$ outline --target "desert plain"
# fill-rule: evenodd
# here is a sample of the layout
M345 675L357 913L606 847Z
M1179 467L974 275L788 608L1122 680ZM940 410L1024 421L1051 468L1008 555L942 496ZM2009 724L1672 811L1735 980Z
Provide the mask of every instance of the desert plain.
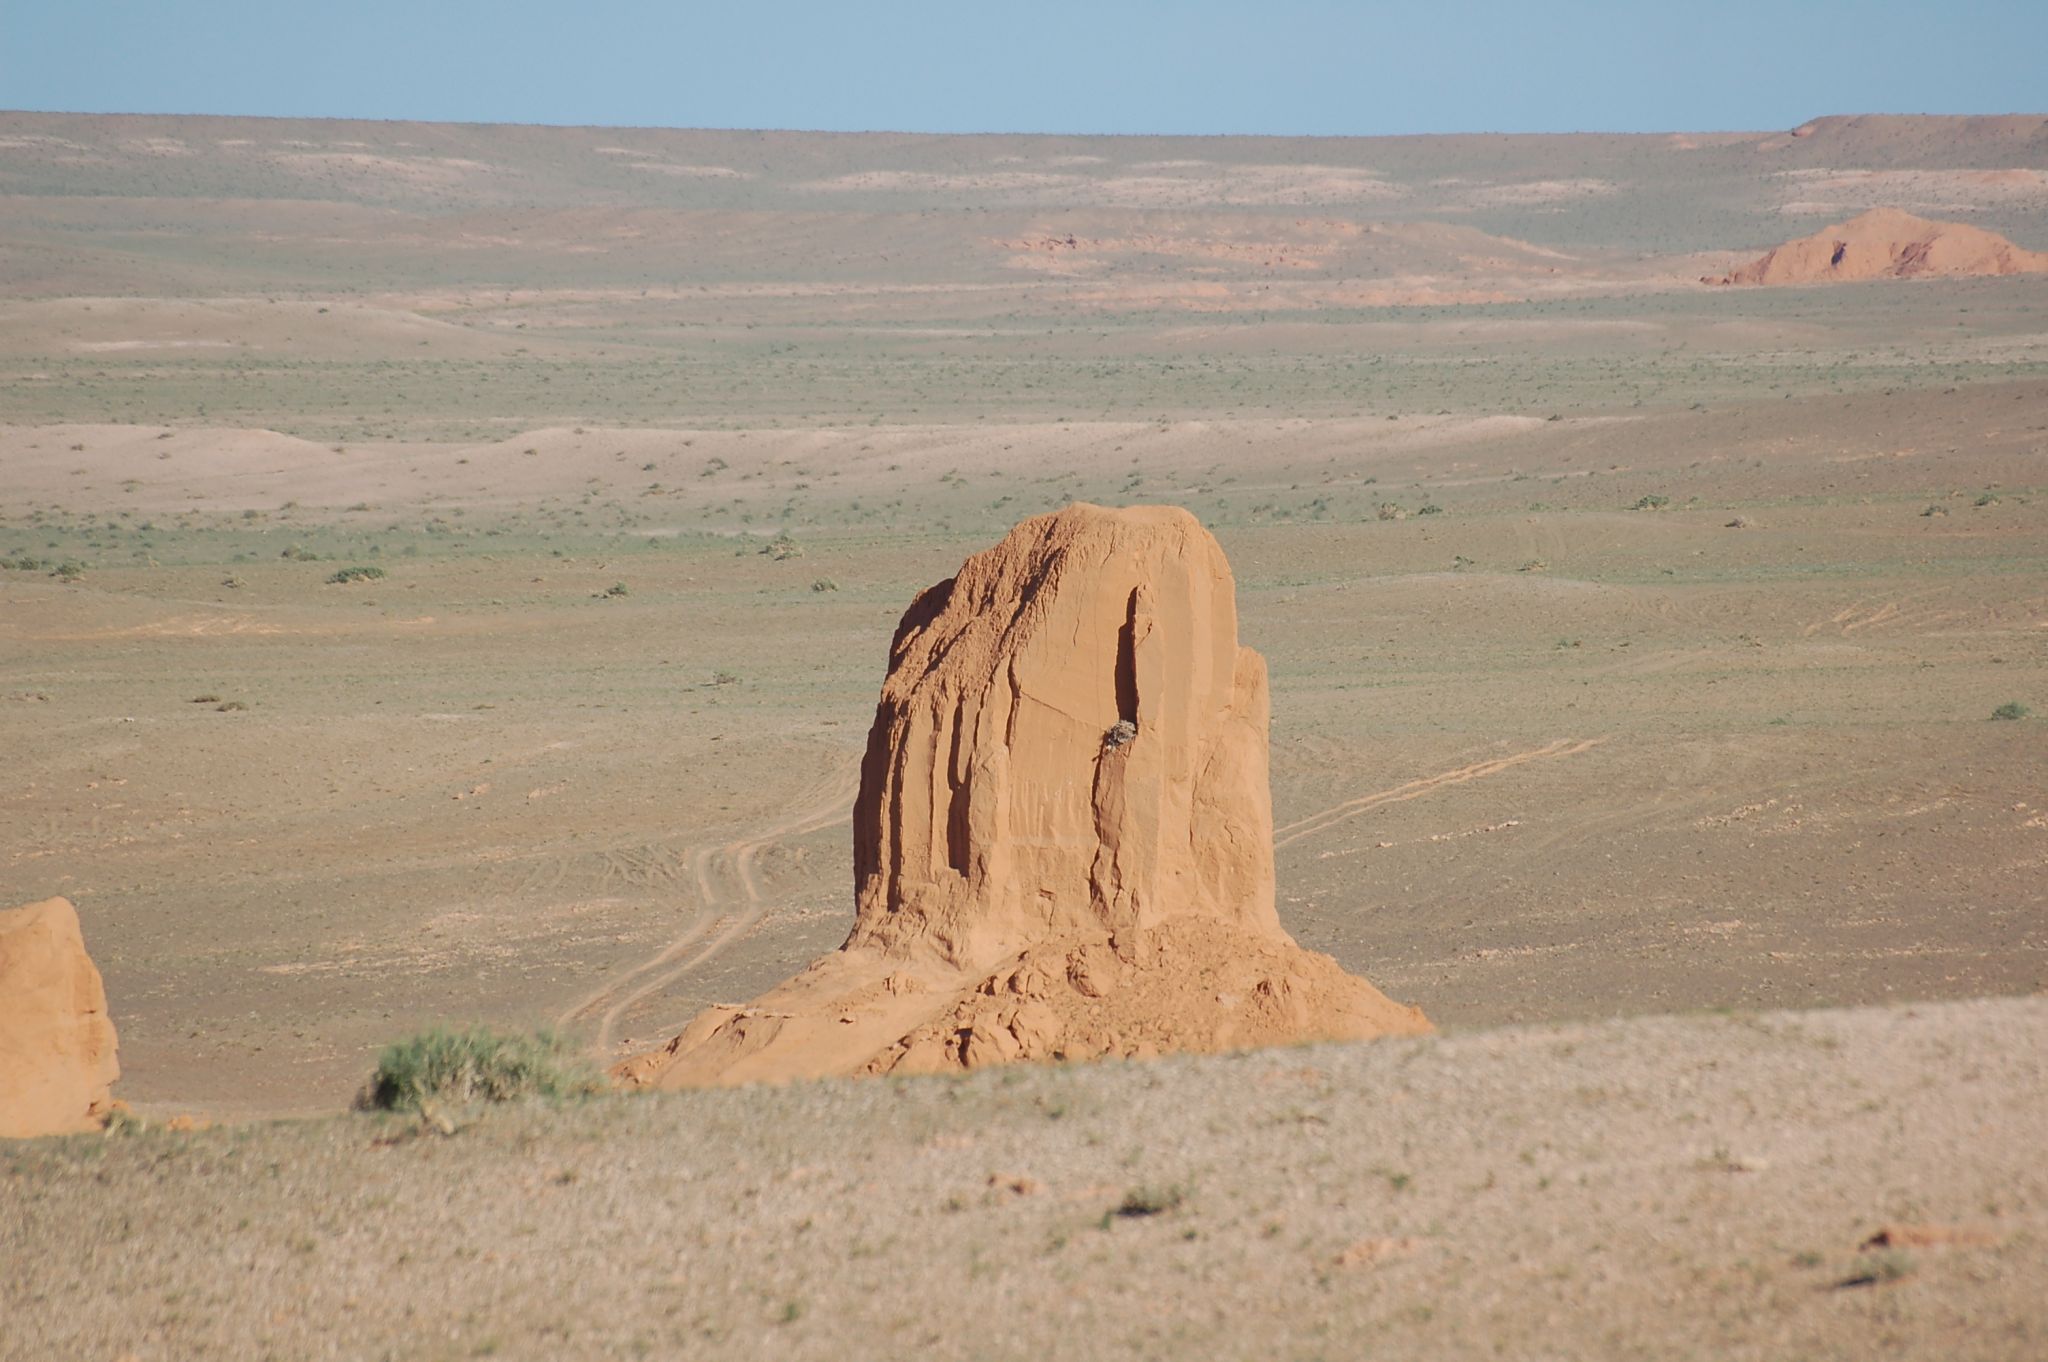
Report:
M118 1026L126 1132L8 1146L0 1156L3 1356L847 1355L986 1355L2031 1356L2048 1346L2048 1073L2048 272L1714 285L1782 243L1888 208L2048 250L2048 119L1826 118L1785 133L1331 139L855 136L3 114L0 126L0 904L72 899ZM1023 518L1073 503L1182 505L1213 532L1235 570L1240 638L1268 660L1278 910L1295 938L1427 1013L1440 1036L1247 1054L621 1098L468 1117L453 1136L341 1114L385 1043L439 1022L559 1027L606 1064L658 1045L706 1006L748 1000L841 942L852 919L851 805L893 629L911 599Z

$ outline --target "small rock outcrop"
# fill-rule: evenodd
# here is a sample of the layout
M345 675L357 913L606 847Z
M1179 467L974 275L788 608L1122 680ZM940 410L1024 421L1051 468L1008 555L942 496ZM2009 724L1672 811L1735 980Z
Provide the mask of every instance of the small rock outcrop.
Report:
M1234 582L1220 547L1189 513L1169 506L1114 510L1083 504L1027 521L914 602L898 627L865 759L854 819L856 921L844 946L748 1006L708 1010L664 1048L619 1066L624 1081L679 1086L836 1074L935 1071L1011 1061L1126 1056L1428 1031L1426 1019L1292 940L1276 916L1267 746L1268 698L1264 659L1237 643Z
M1702 277L1702 283L1729 285L1790 285L1892 278L1993 276L2048 271L2048 253L2025 250L1999 234L1967 224L1929 220L1895 209L1879 208L1825 228L1811 236L1790 241L1726 275Z
M60 897L0 912L0 1137L17 1138L91 1130L103 1125L111 1110L110 1087L119 1074L117 1043L100 974L87 953L73 904Z

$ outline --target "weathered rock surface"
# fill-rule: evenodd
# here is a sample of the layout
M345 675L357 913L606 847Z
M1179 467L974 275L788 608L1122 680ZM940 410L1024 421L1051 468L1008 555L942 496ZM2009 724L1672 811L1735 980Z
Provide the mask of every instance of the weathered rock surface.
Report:
M2048 271L2048 253L2025 250L1999 234L1965 224L1929 220L1895 209L1879 208L1780 246L1724 276L1703 278L1702 283L1785 285L1887 278L1982 276Z
M1027 521L914 602L898 628L867 751L854 818L856 922L844 946L747 1007L709 1010L663 1049L619 1066L622 1080L675 1086L863 1072L926 1071L1026 1060L1145 1054L1427 1031L1427 1020L1289 938L1276 917L1267 753L1268 697L1264 659L1237 643L1234 580L1217 543L1185 510L1078 506Z
M119 1075L116 1034L109 1018L101 976L86 951L74 905L62 897L0 912L0 1137L17 1138L97 1129L110 1111L110 1086Z

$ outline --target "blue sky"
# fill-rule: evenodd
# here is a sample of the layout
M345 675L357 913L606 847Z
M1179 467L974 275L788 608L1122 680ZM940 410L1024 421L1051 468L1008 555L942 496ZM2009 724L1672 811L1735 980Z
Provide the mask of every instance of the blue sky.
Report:
M2041 112L2048 104L2048 0L1955 0L1938 6L1893 0L1637 3L1338 3L1333 0L1043 0L834 3L467 0L0 0L0 108L670 126L955 132L1371 134L1474 131L1646 131L1786 128L1823 112Z

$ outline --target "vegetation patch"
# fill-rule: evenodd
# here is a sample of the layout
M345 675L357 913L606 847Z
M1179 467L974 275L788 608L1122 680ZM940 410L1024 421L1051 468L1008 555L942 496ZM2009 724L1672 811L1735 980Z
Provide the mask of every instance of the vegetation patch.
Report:
M1187 1198L1186 1189L1179 1185L1143 1186L1131 1189L1110 1213L1110 1217L1131 1219L1150 1217L1174 1211L1182 1207Z
M463 1031L437 1027L386 1048L358 1104L367 1109L422 1113L427 1103L462 1105L483 1101L500 1102L532 1097L556 1099L590 1094L602 1090L602 1078L576 1055L562 1038L547 1029L533 1033L501 1032L480 1025Z
M387 575L383 569L373 566L352 566L337 570L328 576L326 580L328 584L342 584L381 579Z

